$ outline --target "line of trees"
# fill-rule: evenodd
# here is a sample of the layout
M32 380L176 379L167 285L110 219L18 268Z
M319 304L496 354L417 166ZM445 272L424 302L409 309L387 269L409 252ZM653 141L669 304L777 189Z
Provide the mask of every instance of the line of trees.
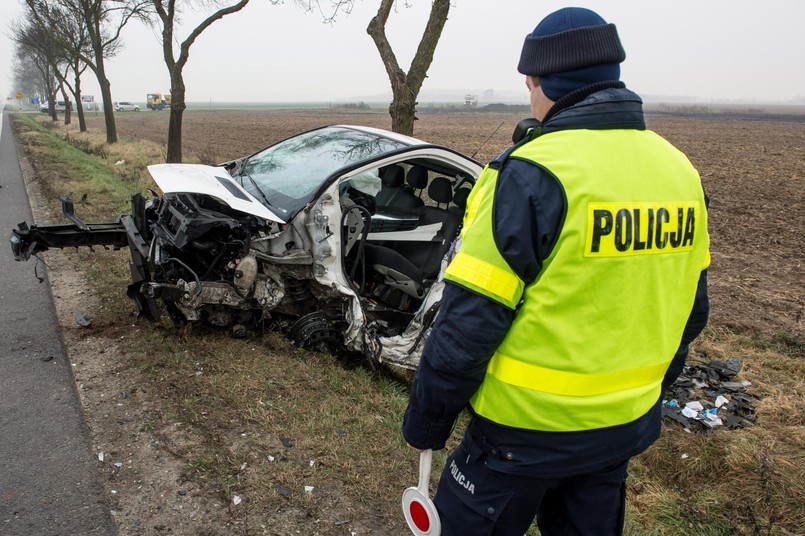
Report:
M106 72L106 62L122 50L121 35L124 27L134 19L154 27L161 35L163 57L171 83L171 103L166 162L182 162L182 127L186 90L183 71L189 59L191 47L206 29L224 17L241 11L251 0L25 0L25 9L21 18L11 23L9 33L16 49L13 73L17 86L47 98L51 120L57 121L55 102L60 93L66 104L64 124L71 123L71 102L76 102L80 131L87 131L81 95L81 80L88 68L93 73L101 90L107 143L116 143L118 139L113 107L112 86ZM366 29L376 46L390 81L393 98L389 108L392 130L412 136L416 117L416 100L430 66L450 8L450 0L433 0L430 15L414 58L407 72L400 67L385 31L390 14L400 0L379 0L379 8ZM324 6L319 0L293 0L297 7L320 14L326 23L334 23L339 13L350 14L355 3L351 0L328 0ZM209 14L182 39L178 36L180 15L185 11ZM283 0L267 0L273 5Z
M50 44L54 54L46 57L54 73L72 71L75 80L80 80L81 75L87 67L94 73L100 88L104 111L107 143L116 143L118 139L114 117L111 83L106 74L105 60L117 54L121 48L121 32L128 22L136 18L147 19L149 0L25 0L27 9L24 14L24 22L17 23L18 27L36 27ZM80 81L71 90L77 103L81 103L80 94ZM20 41L14 38L20 52L24 53L28 51ZM66 77L56 75L58 85L63 88ZM52 108L54 93L47 95ZM48 82L43 81L43 86L47 86Z

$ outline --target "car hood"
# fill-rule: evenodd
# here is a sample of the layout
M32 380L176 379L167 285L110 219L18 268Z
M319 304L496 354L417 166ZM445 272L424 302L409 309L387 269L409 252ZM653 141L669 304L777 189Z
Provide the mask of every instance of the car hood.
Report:
M233 209L265 219L281 223L287 223L276 215L234 181L224 168L204 165L190 164L158 164L148 166L149 173L164 194L175 193L190 193L207 195L216 198Z

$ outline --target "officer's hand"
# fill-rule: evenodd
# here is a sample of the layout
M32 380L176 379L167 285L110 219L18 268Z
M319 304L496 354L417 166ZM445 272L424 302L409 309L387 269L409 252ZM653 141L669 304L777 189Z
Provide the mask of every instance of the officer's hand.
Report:
M418 453L421 453L425 450L423 449L419 449L409 444L407 444L408 448Z

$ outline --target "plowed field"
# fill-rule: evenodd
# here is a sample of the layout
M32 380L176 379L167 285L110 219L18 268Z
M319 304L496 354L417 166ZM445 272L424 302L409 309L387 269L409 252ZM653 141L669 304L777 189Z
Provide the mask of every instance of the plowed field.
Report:
M714 115L712 119L673 118L648 115L648 126L682 149L698 169L710 198L710 225L712 240L712 263L710 273L712 324L790 344L801 345L805 334L803 322L805 265L805 122L749 121ZM390 121L386 112L348 113L326 110L187 111L184 116L184 147L185 161L220 162L246 155L299 132L330 124L357 124L388 129ZM510 145L511 132L522 115L510 113L432 113L420 112L414 136L427 141L447 145L485 162ZM168 112L117 114L120 137L142 138L166 144ZM90 117L91 124L101 121Z

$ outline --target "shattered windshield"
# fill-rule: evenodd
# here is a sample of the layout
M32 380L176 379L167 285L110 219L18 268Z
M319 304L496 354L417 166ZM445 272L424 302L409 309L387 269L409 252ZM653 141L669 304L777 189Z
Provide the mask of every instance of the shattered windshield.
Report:
M272 146L244 160L236 175L236 180L251 194L266 205L280 217L292 216L307 204L326 179L338 170L381 154L405 147L405 143L371 133L340 127L328 127L299 135Z

